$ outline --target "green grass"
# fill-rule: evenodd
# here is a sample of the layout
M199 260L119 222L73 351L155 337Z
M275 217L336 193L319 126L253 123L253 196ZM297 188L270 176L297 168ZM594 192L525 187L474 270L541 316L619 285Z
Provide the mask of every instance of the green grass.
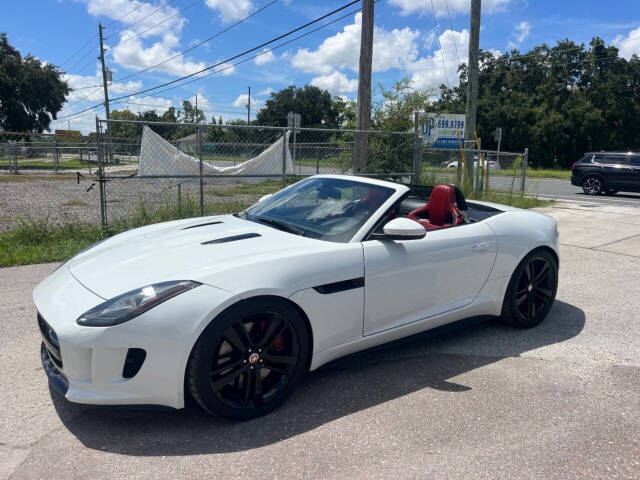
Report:
M571 179L571 170L549 169L545 169L527 168L527 178L567 179ZM457 169L426 165L423 168L423 174L434 173L455 175ZM509 177L514 175L514 169L491 169L489 174L492 176L507 176ZM521 175L521 170L519 167L516 174Z
M267 181L256 184L241 184L225 189L213 188L205 190L205 194L222 197L230 197L244 194L247 195L264 195L277 192L283 188L281 179L276 181ZM286 180L287 186L300 180L296 178L291 179L289 178Z
M21 175L7 174L0 174L0 183L19 183L23 182L44 181L77 180L75 176L63 175L50 175L52 174L44 175L20 174Z
M59 261L66 260L84 248L102 239L129 229L151 224L172 220L200 216L199 198L195 196L183 196L179 205L174 198L156 206L150 206L141 201L125 216L111 223L107 232L98 225L75 222L54 223L45 218L31 218L21 219L19 225L11 230L0 232L0 267ZM205 215L233 213L243 210L249 205L239 201L230 201L205 204Z
M544 178L567 179L571 179L571 170L549 169L539 169L529 168L527 171L527 178Z
M53 159L42 160L40 159L18 159L18 168L30 167L35 168L42 168L53 169L54 167ZM62 159L58 164L58 168L63 170L66 169L83 169L88 168L88 164L80 162L79 158ZM0 165L13 165L13 160L0 160Z
M552 200L543 200L531 195L524 195L519 193L511 194L509 192L493 191L489 193L485 192L474 196L469 200L478 200L496 203L525 209L542 207L550 205L555 202Z
M75 206L83 207L88 205L88 203L84 201L75 199L74 199L61 204L61 206L70 206L77 207Z
M17 227L11 230L0 233L0 263L1 267L65 260L87 246L98 241L108 235L99 226L71 223L53 225L46 219L23 219Z

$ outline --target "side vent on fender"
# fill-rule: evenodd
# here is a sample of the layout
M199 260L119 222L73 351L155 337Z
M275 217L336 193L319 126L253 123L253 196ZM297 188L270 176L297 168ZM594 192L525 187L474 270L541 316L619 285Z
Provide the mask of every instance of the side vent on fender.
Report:
M243 234L232 236L222 238L208 241L200 243L203 245L216 244L225 243L257 237L261 237L261 235L257 233L246 233L248 234Z

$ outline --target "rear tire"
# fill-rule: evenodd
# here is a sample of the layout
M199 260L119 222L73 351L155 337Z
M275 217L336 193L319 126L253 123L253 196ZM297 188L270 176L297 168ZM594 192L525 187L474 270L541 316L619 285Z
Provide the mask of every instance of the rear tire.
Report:
M546 318L554 302L557 291L558 277L558 267L555 257L548 250L540 249L529 253L520 263L514 272L510 281L504 298L501 318L508 323L519 328L530 328L538 325Z
M280 405L288 396L306 371L310 354L310 336L304 319L294 306L282 299L270 297L260 297L238 303L230 307L213 320L201 335L192 350L186 373L186 388L203 409L210 413L237 420L246 420L266 414Z
M585 177L582 183L582 187L585 194L590 195L597 195L603 192L603 182L601 178L597 176L593 175L588 175L590 176Z

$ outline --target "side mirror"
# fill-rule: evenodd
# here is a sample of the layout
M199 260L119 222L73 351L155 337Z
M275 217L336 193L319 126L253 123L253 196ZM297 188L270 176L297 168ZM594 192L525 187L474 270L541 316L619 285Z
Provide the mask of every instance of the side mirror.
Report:
M266 200L267 200L273 196L273 194L266 194L259 199L258 203L262 202Z
M405 240L420 239L426 236L426 230L421 224L407 218L395 218L384 225L383 229L384 235L377 236L378 239Z

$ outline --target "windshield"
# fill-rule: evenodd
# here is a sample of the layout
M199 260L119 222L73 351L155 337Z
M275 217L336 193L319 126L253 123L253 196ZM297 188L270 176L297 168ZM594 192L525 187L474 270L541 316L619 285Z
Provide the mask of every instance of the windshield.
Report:
M337 242L348 242L353 236L380 206L394 193L394 189L346 179L326 178L310 178L300 182L247 209L242 216L248 220L265 224L291 233L313 238Z

